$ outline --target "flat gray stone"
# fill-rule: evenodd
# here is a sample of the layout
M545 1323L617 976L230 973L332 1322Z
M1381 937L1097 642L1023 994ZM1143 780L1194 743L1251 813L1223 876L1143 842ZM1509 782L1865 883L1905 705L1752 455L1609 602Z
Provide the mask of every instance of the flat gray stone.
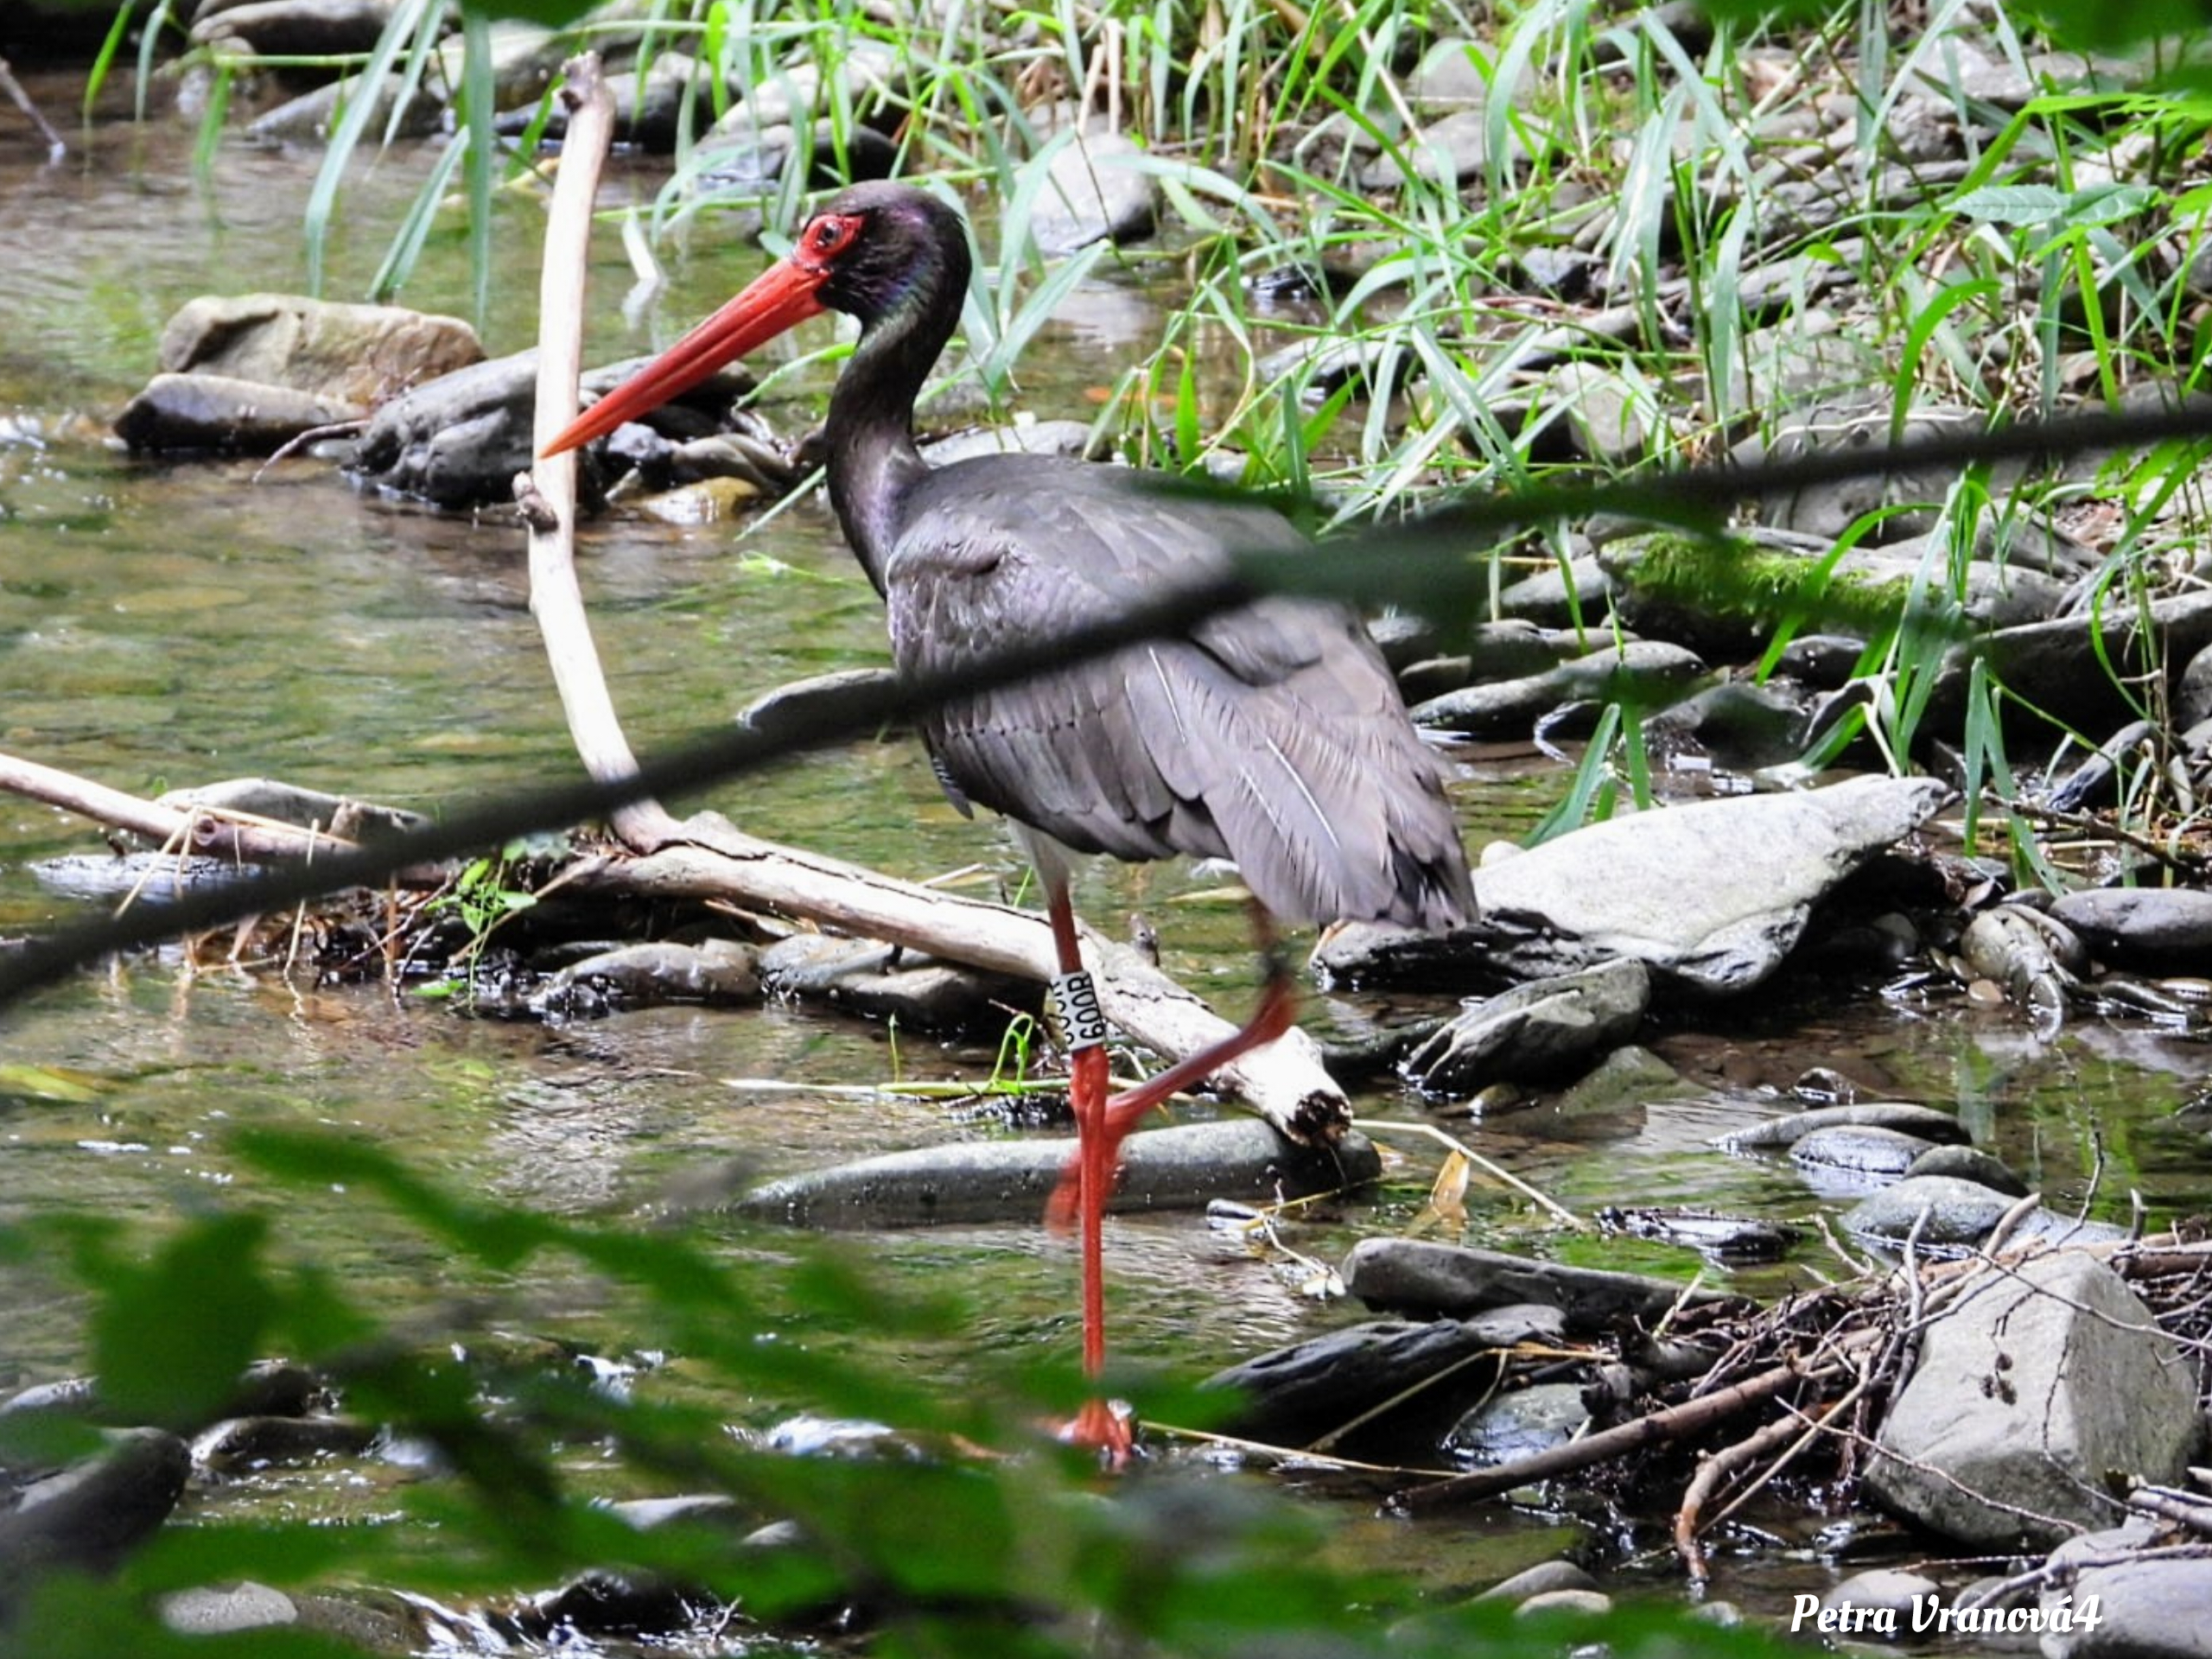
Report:
M2112 964L2149 971L2205 972L2212 968L2212 892L2193 889L2136 887L2090 889L2063 895L2051 905L2051 917L2073 930L2100 958Z
M115 432L132 451L144 453L204 450L255 454L269 454L311 429L361 418L362 407L310 392L218 374L157 374L126 405L114 423Z
M161 1599L161 1615L166 1627L181 1634L203 1636L293 1624L299 1619L299 1610L289 1594L248 1580L226 1587L201 1586L175 1592Z
M2120 1528L2070 1539L2051 1553L2049 1564L2074 1569L2042 1589L2038 1605L2055 1624L2040 1640L2044 1659L2212 1659L2212 1559L2129 1559L2096 1567L2077 1564L2153 1548L2161 1541L2158 1526L2139 1517ZM2093 1628L2084 1621L2093 1612L2096 1621Z
M1481 917L1474 930L1494 966L1526 977L1563 972L1610 957L1635 957L1691 990L1719 995L1749 990L1772 974L1800 938L1813 906L1860 864L1915 830L1949 797L1948 786L1936 780L1866 777L1819 790L1708 801L1616 817L1478 869L1474 879Z
M170 373L210 373L291 389L340 404L374 407L412 387L482 361L486 353L474 328L462 319L402 308L332 302L290 294L261 293L233 296L202 296L188 302L165 325L159 346L159 367Z
M1921 1140L1941 1144L1965 1144L1969 1133L1953 1114L1916 1103L1895 1101L1859 1103L1811 1109L1770 1119L1721 1136L1716 1143L1731 1152L1790 1147L1808 1135L1833 1127L1880 1127L1914 1135Z
M1529 982L1493 997L1474 1000L1414 1049L1401 1067L1408 1080L1431 1094L1468 1094L1499 1079L1543 1079L1580 1071L1630 1038L1640 1025L1651 997L1650 973L1642 963L1623 957L1571 974Z
M1929 1141L1887 1127L1834 1126L1803 1135L1790 1147L1789 1155L1801 1168L1875 1181L1900 1179L1918 1157L1931 1149Z
M1444 1437L1443 1450L1459 1464L1470 1468L1493 1467L1554 1449L1590 1428L1592 1415L1580 1382L1548 1382L1501 1393L1467 1411Z
M1421 1323L1394 1319L1369 1321L1273 1351L1214 1373L1202 1386L1238 1392L1244 1402L1222 1425L1228 1433L1281 1444L1302 1443L1346 1422L1429 1377L1440 1375L1476 1354L1528 1339L1558 1340L1565 1329L1556 1308L1500 1309L1471 1319L1445 1319Z
M1624 1314L1654 1320L1686 1295L1684 1285L1653 1276L1551 1263L1497 1252L1428 1241L1377 1237L1363 1240L1349 1253L1342 1270L1348 1293L1380 1309L1460 1318L1511 1304L1535 1303L1560 1308L1571 1330L1602 1328ZM1691 1303L1730 1300L1718 1291L1689 1291Z
M1153 175L1128 163L1140 154L1136 145L1121 134L1100 130L1083 134L1054 156L1046 184L1037 193L1030 228L1039 251L1048 256L1066 254L1102 240L1121 244L1151 233L1157 213L1158 183Z
M1006 1220L1035 1221L1076 1150L1072 1138L1026 1139L961 1142L891 1154L768 1183L741 1197L734 1206L741 1214L817 1228L843 1229ZM1303 1147L1256 1119L1235 1118L1136 1133L1122 1147L1122 1178L1108 1205L1114 1211L1198 1208L1217 1198L1270 1199L1362 1185L1379 1178L1382 1163L1371 1142L1355 1132L1326 1148Z
M1703 659L1681 646L1658 641L1631 639L1622 645L1608 646L1520 679L1470 685L1417 703L1408 712L1417 726L1478 735L1523 735L1540 721L1569 703L1616 700L1626 695L1647 702L1664 702L1707 671Z
M1971 1547L1992 1551L2060 1543L2075 1528L2107 1524L2125 1512L2107 1485L2114 1475L2166 1483L2180 1479L2202 1433L2194 1357L2157 1326L2149 1310L2113 1269L2082 1251L2057 1250L2024 1262L2015 1271L1986 1273L1929 1321L1914 1370L1891 1402L1864 1478L1868 1493L1891 1510Z

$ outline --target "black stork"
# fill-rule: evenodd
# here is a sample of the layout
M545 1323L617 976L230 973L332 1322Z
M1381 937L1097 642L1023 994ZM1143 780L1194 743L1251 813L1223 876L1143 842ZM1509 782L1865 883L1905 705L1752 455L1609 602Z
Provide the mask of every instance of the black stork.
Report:
M1070 1092L1079 1147L1052 1203L1052 1219L1080 1218L1084 1366L1094 1376L1104 1363L1102 1224L1122 1138L1147 1110L1288 1028L1294 997L1262 912L1304 922L1383 918L1438 932L1471 921L1476 909L1465 855L1436 765L1409 723L1393 679L1357 616L1332 604L1269 597L1170 636L949 705L925 722L923 736L955 805L991 807L1019 826L1046 889L1060 974L1053 992L1072 1051ZM1165 494L1135 470L1017 454L931 468L912 432L916 397L957 325L972 269L966 230L957 211L913 187L869 182L839 194L805 222L791 254L564 429L546 454L578 447L680 394L725 364L828 308L857 318L861 334L828 404L828 492L847 540L887 605L895 664L907 674L954 671L1004 645L1112 619L1149 594L1218 571L1230 550L1296 549L1307 543L1272 509ZM1142 861L1180 854L1232 859L1254 899L1269 978L1258 1010L1243 1031L1110 1099L1103 1025L1082 963L1068 886L1068 849ZM1096 1399L1071 1424L1069 1437L1119 1460L1130 1446L1126 1419Z

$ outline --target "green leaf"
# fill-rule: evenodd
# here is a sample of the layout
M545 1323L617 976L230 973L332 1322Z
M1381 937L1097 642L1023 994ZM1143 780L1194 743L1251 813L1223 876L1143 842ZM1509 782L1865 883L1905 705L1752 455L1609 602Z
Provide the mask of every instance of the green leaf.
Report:
M2041 185L1986 186L1962 194L1948 204L1952 210L1964 216L1990 222L2018 225L2040 225L2060 219L2073 200L2068 193Z
M169 1239L143 1268L111 1263L92 1320L93 1346L103 1408L118 1421L184 1427L204 1422L224 1405L246 1368L262 1353L264 1338L278 1300L256 1260L269 1228L266 1217L257 1213L214 1217L192 1224Z

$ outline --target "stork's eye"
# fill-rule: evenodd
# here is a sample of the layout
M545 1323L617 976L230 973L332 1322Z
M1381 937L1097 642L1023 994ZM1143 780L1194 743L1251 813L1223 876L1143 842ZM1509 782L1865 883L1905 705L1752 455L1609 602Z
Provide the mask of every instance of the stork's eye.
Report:
M864 220L860 214L823 214L810 222L802 233L801 245L806 257L812 262L826 262L835 258L847 249L857 237Z

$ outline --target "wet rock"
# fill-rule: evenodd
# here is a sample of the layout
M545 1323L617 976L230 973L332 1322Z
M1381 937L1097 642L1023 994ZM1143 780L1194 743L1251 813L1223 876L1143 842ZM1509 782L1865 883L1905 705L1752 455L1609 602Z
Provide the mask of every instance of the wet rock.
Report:
M644 64L607 74L605 83L613 100L616 139L649 153L665 153L674 148L688 104L694 132L709 127L716 118L716 75L711 67L681 50L660 50ZM538 113L534 105L501 113L496 125L503 136L520 136ZM548 139L565 135L566 111L556 103L543 130Z
M776 1181L745 1194L735 1205L741 1214L807 1226L843 1228L1036 1219L1075 1151L1073 1140L1027 1138L915 1148ZM1236 1118L1135 1134L1122 1144L1122 1177L1109 1204L1115 1211L1201 1207L1216 1198L1256 1198L1300 1195L1363 1184L1380 1176L1380 1160L1370 1142L1355 1133L1327 1148L1301 1147L1258 1120Z
M159 366L167 372L219 375L300 391L339 404L374 408L408 390L484 360L483 348L473 327L460 319L394 307L334 302L295 295L261 293L234 296L203 296L187 302L165 325L159 347Z
M1605 615L1614 587L1595 554L1581 553L1569 558L1563 569L1555 563L1507 585L1497 595L1493 609L1500 619L1525 620L1549 628L1572 628Z
M1859 1178L1858 1185L1901 1178L1919 1156L1930 1149L1929 1143L1914 1135L1887 1128L1839 1125L1815 1130L1800 1137L1789 1147L1789 1157L1803 1169Z
M531 465L537 353L534 350L471 365L417 387L378 409L346 464L348 471L378 486L450 507L510 503L514 475ZM751 384L747 376L726 371L648 417L656 430L677 432L685 438L706 435L715 423L702 410L722 410ZM642 424L632 423L588 447L587 481L612 471L607 460L642 440L658 454L666 449ZM645 363L633 359L586 372L585 390L602 393Z
M1564 705L1580 702L1630 702L1649 705L1668 702L1707 670L1694 652L1662 641L1635 640L1593 652L1521 680L1469 686L1415 705L1409 712L1416 725L1476 735L1523 735L1539 721Z
M310 429L359 420L365 412L360 407L296 391L213 374L158 374L130 400L115 421L115 432L133 452L204 451L257 454L272 454Z
M358 1457L366 1452L378 1437L378 1426L338 1418L264 1415L232 1417L215 1424L194 1437L190 1447L194 1466L213 1475L228 1476L267 1467L303 1463L322 1458Z
M130 898L133 902L162 902L188 893L260 879L258 867L240 865L232 859L199 855L148 853L121 855L67 855L33 862L29 868L47 890L69 899L97 900Z
M778 942L760 954L760 984L772 995L825 1001L873 1020L894 1020L908 1029L938 1031L1002 1027L1007 1007L1029 1008L1037 1003L1038 988L1030 982L861 940L804 932Z
M1646 742L1659 754L1676 759L1694 751L1703 753L1736 770L1747 772L1794 760L1804 752L1809 705L1803 696L1778 684L1731 680L1703 688L1648 717L1643 723Z
M162 1430L137 1428L111 1432L106 1448L58 1473L26 1484L15 1493L12 1504L0 1511L0 1585L18 1583L33 1573L67 1568L90 1572L105 1571L160 1526L180 1498L189 1471L189 1456L183 1440Z
M1641 1022L1651 998L1650 975L1643 963L1623 957L1571 974L1529 982L1495 996L1467 1001L1459 1013L1415 1048L1401 1067L1408 1081L1430 1094L1465 1094L1500 1078L1539 1080L1583 1070L1597 1057L1628 1040Z
M252 1415L299 1416L327 1399L323 1381L308 1368L284 1359L258 1360L241 1374L234 1391L216 1414L220 1417ZM0 1403L0 1416L25 1411L79 1416L96 1422L111 1421L101 1401L96 1378L75 1377L24 1389Z
M2152 972L2202 971L2212 960L2212 893L2198 889L2135 887L2089 889L2062 895L2051 905L2050 918L2075 931L2099 958L2111 963Z
M1640 1111L1656 1101L1705 1097L1706 1090L1688 1082L1662 1058L1639 1045L1630 1043L1617 1047L1594 1067L1559 1095L1554 1103L1554 1115L1560 1122Z
M1067 254L1101 240L1120 245L1150 234L1157 216L1158 183L1153 175L1129 163L1141 156L1136 145L1120 133L1094 130L1081 135L1054 155L1046 184L1036 194L1029 226L1039 251L1048 257Z
M1961 1249L1977 1246L2013 1205L2013 1200L1980 1184L1938 1175L1904 1179L1867 1198L1844 1216L1844 1224L1853 1233L1899 1247L1916 1233L1919 1246L1932 1249Z
M1938 674L1925 717L1939 729L1954 729L1963 718L1976 660L1986 662L1987 673L2023 700L2075 730L2111 730L2137 715L2129 697L2140 692L2113 679L2164 672L2168 664L2183 663L2212 643L2212 593L2190 592L2134 606L2103 606L2088 613L1993 632L1951 648Z
M1821 1611L1834 1618L1838 1631L1853 1631L1853 1621L1859 1618L1886 1618L1899 1632L1910 1631L1913 1606L1918 1599L1941 1599L1942 1588L1936 1582L1919 1573L1885 1567L1855 1573L1841 1581L1820 1599ZM1884 1634L1881 1624L1856 1626L1856 1633Z
M1838 634L1808 634L1796 636L1784 649L1777 663L1777 673L1826 690L1839 689L1852 677L1866 649L1866 640Z
M2168 1541L2153 1522L2136 1518L2123 1526L2067 1540L2051 1552L2047 1565L2062 1570L2040 1590L2038 1607L2054 1624L2040 1643L2044 1659L2212 1659L2212 1628L2204 1613L2212 1605L2212 1558L2140 1554ZM2077 1618L2061 1622L2056 1615L2086 1613L2093 1599L2099 1620L2093 1630Z
M1302 1444L1338 1427L1429 1377L1441 1376L1477 1354L1527 1340L1555 1341L1564 1336L1564 1323L1555 1308L1503 1307L1466 1319L1446 1319L1420 1324L1400 1320L1369 1321L1287 1346L1214 1373L1202 1387L1235 1391L1243 1402L1221 1425L1226 1433L1278 1444Z
M1802 1236L1799 1229L1774 1221L1676 1207L1609 1207L1598 1212L1596 1221L1606 1230L1694 1249L1713 1261L1732 1264L1780 1260Z
M1960 939L1960 951L1973 975L2002 986L2010 1002L2031 1014L2038 1034L2048 1040L2063 1023L2069 994L2085 960L2077 940L2063 926L2030 907L2002 905L1974 916Z
M1558 1560L1538 1563L1490 1586L1474 1599L1478 1601L1503 1600L1518 1602L1532 1596L1563 1591L1595 1591L1598 1582L1584 1569L1572 1561Z
M291 99L257 118L247 128L248 138L264 144L318 143L326 140L344 110L355 105L363 93L359 76L330 83ZM368 94L372 100L367 130L380 136L391 129L395 110L397 113L397 137L416 138L439 132L445 124L446 105L422 84L400 105L406 88L404 76L391 72Z
M1980 1246L1999 1219L2016 1205L2014 1198L1974 1182L1942 1175L1907 1177L1863 1200L1842 1217L1847 1229L1869 1241L1901 1249L1917 1230L1918 1248L1935 1253L1957 1254ZM2020 1219L2009 1236L2016 1244L2043 1238L2055 1244L2115 1242L2125 1237L2125 1230L2101 1222L2079 1220L2038 1207Z
M751 132L830 118L838 109L847 110L864 122L875 118L879 111L895 106L908 91L903 77L901 54L882 41L849 41L835 63L833 86L820 65L810 60L779 67L768 79L745 89L745 97L716 123L712 136Z
M161 1599L161 1617L165 1627L182 1636L207 1636L293 1624L300 1621L300 1610L290 1596L276 1589L246 1580L227 1586L196 1587L171 1593Z
M1408 162L1411 162L1412 176L1433 181L1456 184L1481 177L1491 164L1491 124L1486 110L1474 109L1451 112L1403 137L1396 148L1382 152L1359 171L1361 188L1376 192L1401 190L1408 181ZM1529 156L1522 136L1509 125L1503 165L1510 168L1526 164Z
M2075 813L2113 798L2119 794L2123 767L2154 761L2159 740L2158 727L2146 720L2129 722L2055 784L2046 798L2046 805L2055 812Z
M2025 1197L2031 1189L1998 1158L1975 1148L1963 1146L1930 1147L1913 1160L1904 1171L1905 1177L1937 1176L1970 1181L2014 1198Z
M1585 360L1571 359L1550 372L1537 393L1540 407L1557 409L1564 418L1575 456L1625 466L1643 460L1662 441L1671 445L1675 435L1656 388L1648 380Z
M639 516L677 526L696 527L727 523L756 506L763 499L763 491L747 480L726 477L700 480L639 499L633 504Z
M845 710L880 708L897 690L900 677L890 668L858 668L836 671L785 684L762 695L739 712L737 721L770 738L838 721Z
M1522 1599L1516 1608L1516 1618L1539 1618L1554 1616L1571 1616L1588 1619L1599 1618L1611 1612L1615 1605L1613 1598L1599 1590L1560 1589L1539 1592Z
M1906 1102L1859 1102L1847 1104L1815 1108L1777 1117L1727 1134L1714 1143L1732 1151L1789 1147L1809 1133L1836 1127L1885 1128L1940 1144L1966 1144L1969 1132L1953 1114Z
M2178 729L2188 730L2212 720L2212 648L2205 648L2192 653L2171 692L2172 725ZM2206 257L2212 259L2212 249L2206 250Z
M700 190L723 197L741 197L751 192L764 195L775 188L796 161L803 163L808 186L825 190L862 180L888 178L896 171L899 149L893 140L869 126L844 127L825 118L810 124L780 124L753 130L719 129L693 151Z
M1770 494L1761 501L1760 522L1831 543L1869 512L1897 508L1884 523L1893 537L1923 533L1932 527L1932 509L1912 505L1942 503L1955 479L1953 472L1906 470L1809 485L1790 494ZM1846 403L1827 410L1815 409L1777 431L1770 443L1754 438L1736 446L1731 455L1740 466L1784 461L1843 448L1889 445L1892 423L1885 396L1879 411L1867 413L1864 404ZM1827 397L1834 387L1885 384L1886 373L1866 360L1863 345L1827 346L1832 359L1810 372L1784 369L1782 377L1803 397ZM1972 412L1930 409L1919 411L1905 423L1900 441L1909 444L1983 419ZM1861 378L1872 365L1872 378Z
M2179 1478L2202 1435L2195 1363L2113 1269L2081 1251L2056 1251L2024 1262L2010 1273L1987 1273L1965 1288L1924 1331L1917 1364L1891 1402L1864 1478L1867 1491L1892 1510L1978 1549L2012 1549L2022 1540L2050 1548L2075 1527L2107 1523L2123 1511L2106 1484L2113 1472L2161 1483Z
M1475 930L1495 966L1522 976L1558 973L1611 957L1636 957L1688 988L1716 995L1741 992L1769 976L1799 939L1813 906L1854 868L1915 830L1948 798L1948 787L1932 780L1867 778L1814 791L1710 801L1624 816L1586 827L1478 871L1474 882L1482 914Z
M1005 454L1045 454L1082 460L1098 460L1093 427L1083 421L1065 420L1018 420L1011 424L982 428L952 435L921 445L923 454L933 467L942 467L976 456Z
M1593 1419L1579 1383L1538 1383L1493 1397L1464 1414L1445 1436L1442 1449L1459 1464L1468 1468L1491 1467L1552 1450L1590 1428Z
M494 108L504 109L520 104L533 104L546 92L575 45L572 34L512 17L492 20L487 31ZM438 85L461 86L466 79L465 49L468 42L456 31L436 48Z
M651 1574L632 1574L595 1570L582 1574L554 1591L533 1598L512 1615L516 1630L536 1646L541 1642L569 1645L578 1638L612 1637L651 1638L671 1636L694 1624L708 1598L699 1588Z
M431 822L427 816L410 810L375 804L266 778L238 778L166 791L157 798L157 804L181 810L202 809L251 815L304 828L321 828L334 835L353 840L424 828Z
M321 57L366 54L374 48L391 17L386 0L257 0L202 16L192 28L188 36L193 46L242 47L257 55Z
M752 1002L759 998L763 985L756 953L749 945L727 939L709 939L695 944L667 940L626 945L598 953L560 970L529 1000L532 1010L542 1015L599 1012L608 995L626 1007L678 1002L726 1006Z
M1600 1329L1623 1316L1654 1320L1684 1296L1684 1286L1656 1277L1546 1262L1493 1251L1419 1240L1375 1237L1363 1240L1349 1253L1342 1271L1348 1292L1375 1308L1431 1316L1462 1317L1519 1302L1559 1307L1571 1330ZM1726 1299L1715 1291L1700 1290L1688 1294L1692 1303Z

